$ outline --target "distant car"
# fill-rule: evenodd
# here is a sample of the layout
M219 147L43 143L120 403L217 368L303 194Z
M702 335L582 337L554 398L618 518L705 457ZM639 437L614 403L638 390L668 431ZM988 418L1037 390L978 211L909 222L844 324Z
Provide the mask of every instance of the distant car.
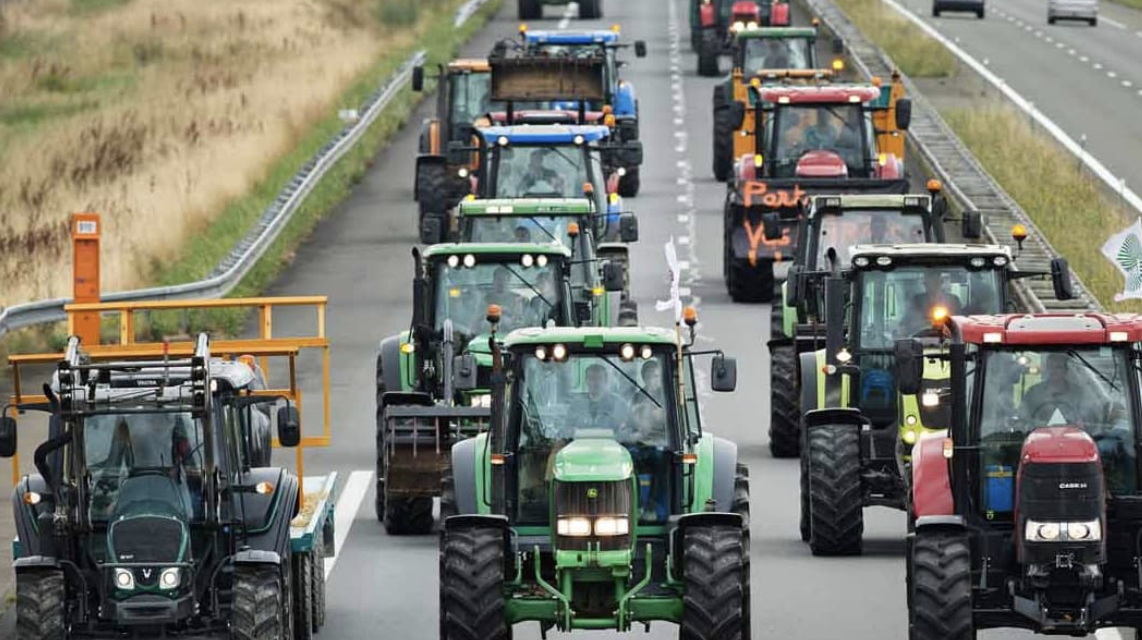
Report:
M1047 20L1049 24L1055 24L1057 20L1073 20L1086 21L1092 26L1096 26L1098 19L1098 0L1048 0L1048 9Z
M981 20L985 14L985 0L933 0L932 13L933 17L939 17L943 11L958 12L974 12Z

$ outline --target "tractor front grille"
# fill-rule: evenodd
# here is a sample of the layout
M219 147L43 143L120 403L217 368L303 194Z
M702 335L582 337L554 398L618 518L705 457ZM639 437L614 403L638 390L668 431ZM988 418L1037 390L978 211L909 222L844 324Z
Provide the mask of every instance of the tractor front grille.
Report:
M179 560L184 534L184 524L174 518L155 516L137 516L116 521L111 524L108 534L114 562L147 564L158 563L173 563Z
M579 516L589 518L592 522L599 516L625 517L630 523L630 528L633 532L631 481L587 482L555 482L554 488L554 512L556 516ZM577 536L556 536L557 547L566 550L586 550L589 546L603 551L629 548L631 537L627 535L597 537L593 535L581 537Z

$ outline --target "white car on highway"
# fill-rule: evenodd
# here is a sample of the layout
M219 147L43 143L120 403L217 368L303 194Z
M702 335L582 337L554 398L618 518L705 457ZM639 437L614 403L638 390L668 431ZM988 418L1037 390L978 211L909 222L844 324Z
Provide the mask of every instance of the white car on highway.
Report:
M1057 20L1075 20L1086 21L1092 26L1096 26L1098 18L1098 0L1048 0L1047 20L1049 24L1055 24Z

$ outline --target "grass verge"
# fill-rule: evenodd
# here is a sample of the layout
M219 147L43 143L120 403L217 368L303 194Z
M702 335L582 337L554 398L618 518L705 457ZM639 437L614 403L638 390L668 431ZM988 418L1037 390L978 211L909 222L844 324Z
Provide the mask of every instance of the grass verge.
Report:
M1142 0L1111 0L1113 3L1128 7L1135 9L1142 10Z
M879 0L832 0L858 28L872 39L874 43L884 50L904 74L913 77L949 77L955 74L958 64L954 56L936 40L918 31L910 22Z
M1029 216L1055 249L1068 259L1072 269L1100 302L1110 311L1142 311L1142 304L1138 301L1114 302L1114 295L1121 292L1123 284L1121 272L1101 254L1101 246L1106 239L1128 226L1133 220L1129 207L1106 193L1104 184L1091 176L1077 159L1044 133L1035 129L1028 119L1013 107L997 99L991 99L985 104L970 108L950 108L941 112L946 121L989 173Z

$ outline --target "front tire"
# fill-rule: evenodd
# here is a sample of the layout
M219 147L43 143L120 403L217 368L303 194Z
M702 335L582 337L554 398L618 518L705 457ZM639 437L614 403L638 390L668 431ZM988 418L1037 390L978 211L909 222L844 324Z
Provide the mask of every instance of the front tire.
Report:
M62 640L68 636L65 621L65 607L66 591L64 573L58 570L29 570L17 573L17 612L16 635L19 640Z
M751 636L751 600L750 531L749 527L750 517L750 502L749 469L745 464L738 462L736 468L733 502L731 506L731 512L736 513L742 517L743 526L742 537L743 562L742 577L743 581L742 604L742 640L749 640Z
M972 640L976 637L972 617L970 548L965 537L960 533L944 531L920 531L915 534L909 559L912 579L910 590L911 603L909 640Z
M450 640L510 640L511 633L504 616L504 544L502 532L498 528L484 527L471 527L445 531L442 540L439 594L441 605L441 636Z
M385 507L383 517L383 523L388 534L393 535L413 535L429 533L433 525L433 517L432 513L433 501L432 497L402 498L394 498L388 497L385 501Z
M308 553L294 555L294 591L297 599L293 611L294 640L312 640L314 632L314 613L315 605L313 583L314 578L313 573L314 569L312 556Z
M818 425L810 428L808 435L808 471L810 506L810 535L809 544L813 555L824 556L857 555L861 553L863 530L863 500L860 473L860 454L859 431L854 425Z
M731 298L734 302L745 303L767 303L773 301L774 280L773 259L758 259L755 266L751 266L747 260L737 259L727 256L730 261L728 268L728 287Z
M734 526L694 526L685 530L683 560L685 591L679 638L683 640L741 640L743 625L743 593L746 587L743 575L745 569L742 531Z
M292 614L288 602L288 595L283 587L283 578L277 566L254 565L236 567L234 575L231 629L235 640L289 640L285 622Z
M698 54L698 75L705 77L712 77L719 75L719 55L717 37L713 29L707 29L702 32Z
M734 132L728 120L729 109L728 108L716 108L714 113L713 134L712 143L713 147L712 166L713 175L717 181L724 182L728 179L733 167L733 138Z
M800 394L797 384L798 377L795 365L796 352L793 345L775 345L770 348L771 364L771 421L769 431L769 446L773 458L794 458L800 455L800 434L798 398ZM779 303L774 302L775 310Z

